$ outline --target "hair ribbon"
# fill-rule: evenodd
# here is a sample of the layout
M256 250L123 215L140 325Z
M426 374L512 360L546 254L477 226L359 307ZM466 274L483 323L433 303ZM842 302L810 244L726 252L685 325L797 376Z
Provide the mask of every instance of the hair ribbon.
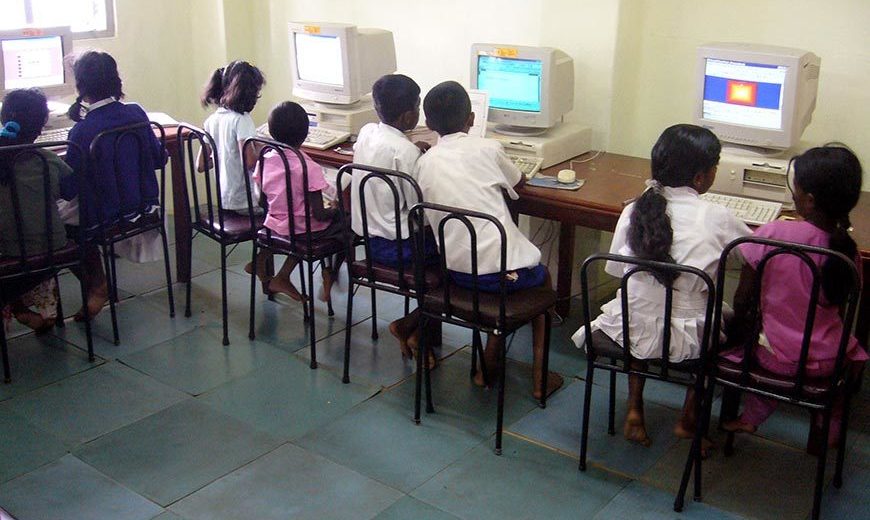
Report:
M19 132L21 128L19 123L11 120L6 122L0 131L0 137L12 138L13 139L18 137Z
M653 179L646 179L645 184L646 188L652 190L656 193L660 193L663 191L663 187L661 183L657 180Z

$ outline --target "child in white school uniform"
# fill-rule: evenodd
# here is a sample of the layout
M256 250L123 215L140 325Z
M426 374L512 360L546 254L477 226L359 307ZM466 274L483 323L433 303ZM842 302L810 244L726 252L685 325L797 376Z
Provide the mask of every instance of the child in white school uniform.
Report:
M399 171L414 177L418 158L429 146L425 143L412 143L404 133L416 127L419 120L420 98L420 88L414 80L404 75L396 74L381 76L373 85L372 96L380 122L368 124L362 128L354 146L354 161L360 164ZM393 193L386 183L378 179L370 179L365 186L365 195L369 244L373 262L393 267L403 264L409 267L412 259L412 244L409 239L408 220L408 209L416 202L416 196L408 183L393 179L398 188L400 231L397 237ZM419 311L415 309L407 316L391 323L389 330L398 339L403 357L412 357L417 344L419 319ZM362 216L358 193L360 184L368 172L356 171L352 173L351 198L351 223L353 231L361 237L364 233ZM427 253L428 258L437 258L434 241L430 240L426 244L432 248ZM401 256L397 256L396 240L401 240Z
M710 188L715 178L721 146L715 135L708 130L694 125L680 124L666 129L653 147L651 157L652 178L641 197L623 210L616 227L610 249L611 253L652 260L673 262L702 269L715 280L718 261L724 246L736 238L750 234L748 227L723 207L698 198ZM644 360L660 358L662 354L664 287L648 273L639 273L632 278L632 288L629 292L631 353L640 365ZM672 281L675 300L671 325L670 361L678 362L699 357L699 343L705 324L706 287L697 277L679 276ZM624 438L645 445L651 444L644 425L643 400L644 377L630 375L628 409L624 427ZM622 311L620 294L602 307L602 313L592 323L592 327L602 331L617 343L622 344ZM687 394L682 417L673 430L676 436L690 439L694 430L694 396L690 388ZM604 271L621 278L631 266L608 261ZM585 329L581 327L572 338L579 348L585 346Z
M520 231L511 217L503 193L514 199L518 198L515 188L523 185L525 178L506 155L499 142L466 134L474 122L469 96L461 85L452 80L436 85L424 98L424 108L427 126L439 134L438 143L418 160L418 179L425 201L488 213L498 219L506 230L507 268L507 292L512 292L551 283L547 268L540 264L541 252ZM477 236L478 274L477 286L485 292L498 292L501 251L500 236L492 226L478 220L473 222ZM472 287L471 262L468 234L464 226L447 226L442 251L453 282L464 287ZM533 320L533 396L540 399L540 383L542 375L545 318L542 314ZM500 347L504 348L503 341L492 335L487 340L485 358L488 366L496 366ZM561 386L563 378L551 372L547 377L549 394ZM427 217L433 230L438 228L441 216L429 213ZM476 384L488 384L479 372L475 378Z

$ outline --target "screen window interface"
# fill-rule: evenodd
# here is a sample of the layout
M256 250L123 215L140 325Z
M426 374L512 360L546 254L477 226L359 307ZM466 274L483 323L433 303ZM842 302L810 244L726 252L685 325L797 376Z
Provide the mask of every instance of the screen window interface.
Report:
M478 57L478 89L487 92L489 96L489 104L490 108L530 112L541 112L541 97L542 61L506 58L482 55Z
M62 41L60 36L4 40L1 43L4 67L5 89L9 90L14 89L37 87L47 87L64 84L64 70Z
M294 38L297 69L300 80L339 86L344 86L344 77L341 42L338 36L319 35L303 33L295 33Z
M783 66L758 64L715 59L706 59L703 104L703 118L708 120L767 129L782 129L782 100L786 75L788 68Z

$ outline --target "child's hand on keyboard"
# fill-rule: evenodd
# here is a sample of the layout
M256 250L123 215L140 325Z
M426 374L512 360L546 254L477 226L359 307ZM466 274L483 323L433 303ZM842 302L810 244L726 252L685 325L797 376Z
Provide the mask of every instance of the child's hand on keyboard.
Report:
M416 141L414 144L419 148L422 153L424 153L431 148L430 144L424 141Z

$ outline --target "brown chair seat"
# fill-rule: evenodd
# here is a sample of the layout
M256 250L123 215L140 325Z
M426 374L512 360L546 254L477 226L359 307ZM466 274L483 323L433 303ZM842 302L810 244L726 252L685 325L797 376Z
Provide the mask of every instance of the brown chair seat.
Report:
M223 211L223 229L221 229L217 211L213 213L214 219L209 218L208 207L205 205L200 207L200 217L196 224L200 227L209 230L212 234L239 241L253 240L255 234L251 229L251 223L249 215L245 214L241 214L234 211ZM266 215L254 215L256 229L261 229Z
M260 229L257 236L258 242L271 248L277 249L295 254L323 257L343 251L346 247L345 243L335 238L330 238L323 240L313 239L311 248L307 248L307 242L303 235L298 235L294 247L290 237L273 232L269 233L267 229Z
M517 329L554 305L556 301L556 293L548 287L542 286L521 290L508 295L505 302L505 317L506 323L498 327L509 331ZM463 320L477 322L487 327L495 328L499 315L499 294L493 293L479 293L479 301L480 317L476 320L473 309L473 291L463 288L451 283L449 287L450 291L450 302L452 315ZM426 293L424 303L427 311L438 313L446 313L445 290L444 285Z
M596 354L602 357L620 359L624 356L624 350L622 346L610 338L607 334L600 330L593 330L592 336ZM689 359L678 363L673 363L668 366L680 371L696 371L700 365L700 359ZM661 358L653 358L655 359L641 360L653 364L661 365Z
M49 267L51 262L58 265L73 263L77 261L79 257L79 248L75 242L70 241L62 248L54 251L53 257L47 253L26 257L26 267L30 270L37 270ZM8 257L4 256L0 258L0 276L10 276L22 270L21 257Z
M399 273L398 269L386 265L372 262L372 269L375 281L399 287ZM424 280L427 290L436 288L441 285L441 276L439 270L434 268L429 267L424 270ZM357 278L368 279L369 272L365 260L360 260L350 263L351 274ZM413 290L415 287L415 273L413 264L405 267L403 275L406 286Z
M776 374L755 365L749 372L750 383L757 388L779 394L786 394L795 388L795 377ZM831 391L831 378L826 377L822 378L805 378L802 397L814 401L819 401ZM729 360L720 358L717 362L717 379L724 381L739 384L741 379L741 364Z

